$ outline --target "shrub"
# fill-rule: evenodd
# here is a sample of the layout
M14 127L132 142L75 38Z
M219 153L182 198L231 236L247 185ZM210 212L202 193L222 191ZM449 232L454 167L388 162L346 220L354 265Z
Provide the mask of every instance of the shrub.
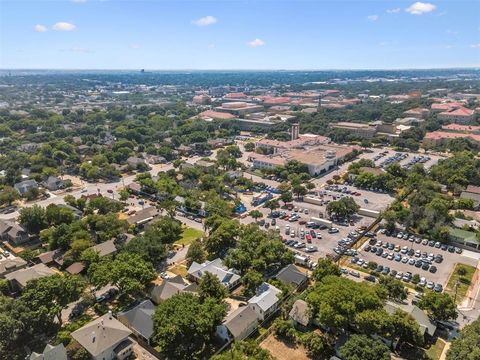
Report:
M460 266L457 270L457 274L461 276L462 276L466 275L467 271L465 268L466 267Z

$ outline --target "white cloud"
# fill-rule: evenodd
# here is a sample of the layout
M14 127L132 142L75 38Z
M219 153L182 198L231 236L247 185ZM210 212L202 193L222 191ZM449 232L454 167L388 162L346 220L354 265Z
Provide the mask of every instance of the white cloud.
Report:
M215 46L215 43L210 43L209 45L208 43L208 48L213 49L211 48L215 48L216 44Z
M367 18L368 20L374 22L372 21L377 21L379 18L379 16L377 15L369 15Z
M390 14L395 13L399 13L401 10L401 8L394 8L390 9L387 9L386 12Z
M134 43L135 44L131 44L130 47L133 49L139 49L141 48L140 44Z
M192 24L199 26L207 26L215 24L217 21L217 19L213 16L209 15L192 21Z
M478 44L471 44L470 47L473 48L480 48L480 43L476 43Z
M460 33L457 31L448 29L447 31L446 29L446 33L450 35L457 35Z
M60 49L60 51L65 52L82 53L84 54L89 53L93 53L93 51L91 49L79 47L70 47L72 48Z
M252 48L254 48L265 45L265 42L262 40L257 38L247 43L248 46Z
M416 2L409 7L405 10L405 11L413 15L421 15L425 13L429 13L435 10L436 8L435 4L419 2Z
M76 26L74 24L66 22L58 22L54 24L52 28L53 30L58 31L67 32L75 30Z
M45 32L47 31L47 27L46 26L41 24L38 24L34 26L34 31L39 32Z

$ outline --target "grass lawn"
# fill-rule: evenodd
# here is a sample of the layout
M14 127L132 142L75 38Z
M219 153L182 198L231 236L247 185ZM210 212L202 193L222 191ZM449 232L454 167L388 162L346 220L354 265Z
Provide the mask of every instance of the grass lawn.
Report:
M184 245L188 245L194 240L204 235L203 231L189 227L184 227L184 228L181 239L175 242L175 244Z
M457 303L462 302L471 282L476 269L475 267L468 265L457 263L455 266L454 270L451 275L447 284L445 291L453 296L454 296L455 292L455 284L458 282L459 283L457 293ZM458 272L462 267L465 271L465 275L460 275Z
M429 359L435 360L439 359L442 353L445 346L445 342L441 339L439 337L434 345L433 343L430 348L425 351L425 353Z
M176 275L179 275L185 278L188 274L186 266L181 264L178 264L174 266L168 269L168 270Z

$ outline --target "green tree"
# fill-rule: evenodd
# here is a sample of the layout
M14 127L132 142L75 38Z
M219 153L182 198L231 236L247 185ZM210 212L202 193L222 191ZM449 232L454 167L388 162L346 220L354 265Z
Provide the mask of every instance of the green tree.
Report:
M355 202L353 198L349 197L344 197L339 200L328 203L326 210L327 214L330 216L334 215L340 218L347 218L355 214L361 207Z
M119 191L119 197L120 201L126 201L129 197L130 195L127 189L124 188Z
M263 217L263 213L261 211L254 209L249 212L249 216L251 216L256 222L258 218L262 218Z
M19 193L12 187L10 186L5 186L0 193L0 205L7 204L10 206L13 202L19 199L20 197Z
M340 349L340 354L343 360L390 360L390 352L387 346L378 340L374 340L364 335L352 335L349 339Z
M246 143L244 147L246 152L251 152L255 150L255 144L253 142L250 142Z
M227 296L228 292L225 287L220 281L217 276L207 271L201 278L198 285L197 292L202 302L209 298L215 299L218 302L220 302Z
M384 288L387 292L389 298L395 301L401 301L407 298L408 293L402 282L392 277L382 276L379 280L379 285Z
M200 264L204 262L206 259L205 250L204 252L203 246L200 239L195 239L190 245L186 254L187 266L188 268L194 262L196 262Z
M230 248L234 246L240 230L240 226L237 220L223 219L219 224L217 228L205 239L204 243L204 247L207 252L210 259L214 259L218 257L223 256Z
M273 200L269 200L265 202L264 207L270 209L271 211L271 213L275 210L279 208L280 206L278 202L278 200L274 199Z
M419 307L427 312L433 319L442 321L446 321L457 318L458 314L456 309L456 305L452 298L449 294L445 293L438 293L429 291L422 298L418 304L418 308Z
M79 299L85 288L86 284L84 280L79 276L54 274L54 275L40 278L28 281L22 293L21 299L34 309L45 309L51 318L55 318L62 324L61 311L68 306L68 304Z
M46 208L45 215L47 223L51 225L70 224L74 219L73 211L71 209L63 207L53 204L49 204Z
M318 260L318 262L317 266L313 273L313 278L317 281L321 281L324 277L329 275L340 276L341 272L339 266L331 260L326 258L322 258Z
M157 308L153 316L154 326L154 331L153 340L159 347L162 353L168 358L181 360L188 359L201 359L216 330L216 326L220 325L225 314L225 309L223 304L218 302L212 298L207 298L202 304L197 296L189 293L180 293L161 303Z
M133 254L126 252L122 252L114 259L107 257L103 258L99 263L92 263L88 271L89 278L95 286L105 286L109 283L116 286L121 294L133 294L141 290L154 279L156 278L156 274L151 264L142 259L138 254Z
M253 270L248 270L245 274L241 279L243 287L243 295L247 297L250 297L254 295L257 288L261 285L263 281L263 277L262 274L257 271Z
M46 218L46 214L45 210L41 207L37 205L33 205L32 207L22 208L20 211L19 222L23 225L27 231L31 233L38 234L42 229L46 228L47 224Z
M243 341L241 342L235 342L230 350L221 353L212 357L211 360L271 360L273 359L269 352L263 349L254 341Z
M150 237L154 241L159 242L163 244L171 244L181 239L183 231L182 227L181 222L174 218L168 217L162 217L161 219L155 222L149 226L145 232L145 237Z
M459 338L453 340L449 349L447 353L447 360L476 360L480 359L480 319L478 319L467 325L461 330Z
M166 259L167 254L167 250L165 244L160 241L157 237L151 235L151 233L147 231L145 234L137 236L130 241L124 246L124 250L130 253L134 253L139 255L143 259L153 264L157 264Z

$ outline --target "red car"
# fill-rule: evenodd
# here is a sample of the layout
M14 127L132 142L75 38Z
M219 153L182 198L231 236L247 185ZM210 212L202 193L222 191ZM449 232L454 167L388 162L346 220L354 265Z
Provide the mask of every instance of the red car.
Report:
M305 238L308 243L310 243L313 241L311 240L312 238L310 234L306 234Z
M306 224L306 220L301 220L300 219L299 224L302 225Z

